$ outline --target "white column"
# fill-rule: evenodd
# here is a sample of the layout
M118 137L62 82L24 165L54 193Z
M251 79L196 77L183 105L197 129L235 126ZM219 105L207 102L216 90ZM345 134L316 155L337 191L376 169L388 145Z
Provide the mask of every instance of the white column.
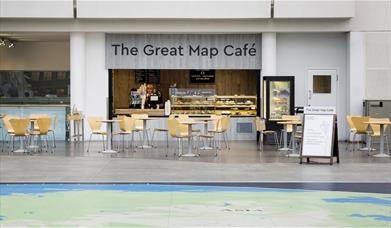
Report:
M260 86L260 98L259 104L261 108L261 114L263 117L263 105L262 105L264 101L263 98L263 76L273 76L277 75L277 67L276 62L277 57L276 52L277 52L276 45L276 33L274 32L268 32L266 33L262 33L262 54L261 58L262 60L262 64Z
M71 32L70 35L70 64L71 98L71 108L76 107L79 111L84 111L84 104L85 96L84 92L85 88L85 73L86 75L85 66L85 33L81 32Z
M274 76L277 74L276 55L277 50L276 49L276 33L274 32L268 32L266 33L262 33L262 72L261 76Z
M365 98L365 67L366 63L365 58L365 32L350 32L349 37L349 41L348 45L349 49L349 63L348 90L348 105L349 103L348 111L348 115L363 115L363 107L362 105Z

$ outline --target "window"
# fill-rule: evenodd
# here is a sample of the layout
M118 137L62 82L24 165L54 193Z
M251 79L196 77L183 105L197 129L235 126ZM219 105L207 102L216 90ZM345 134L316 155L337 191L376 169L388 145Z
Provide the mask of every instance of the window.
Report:
M329 75L314 75L313 78L313 93L331 93L331 76Z
M18 104L28 103L32 104L33 103L69 103L70 93L70 73L65 71L64 72L54 71L0 71L0 103L5 104L20 103Z

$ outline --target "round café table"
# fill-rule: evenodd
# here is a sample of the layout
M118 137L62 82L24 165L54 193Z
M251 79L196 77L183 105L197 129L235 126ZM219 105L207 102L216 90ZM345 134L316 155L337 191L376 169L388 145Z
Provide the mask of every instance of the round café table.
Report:
M298 153L296 153L296 138L295 140L296 129L297 125L301 125L303 123L300 121L292 121L287 120L287 121L276 122L279 124L283 124L284 126L285 131L284 135L287 134L287 127L288 125L292 125L292 149L287 147L285 144L287 141L285 137L284 145L288 150L292 150L292 152L291 153L286 155L288 157L300 157L300 154Z
M155 118L145 117L147 118L139 117L135 117L136 120L142 120L143 122L143 140L142 145L137 148L144 149L149 149L153 148L153 146L149 144L148 139L147 125L147 121L152 120L157 120L160 118Z
M109 153L111 154L119 152L112 149L112 124L116 122L120 122L120 120L99 120L99 122L105 123L107 126L106 131L107 129L107 148L101 152L104 153Z
M192 148L192 126L198 124L206 124L207 126L207 122L193 121L189 121L185 120L183 121L179 121L180 124L187 125L188 127L188 137L189 135L188 142L188 152L184 154L182 154L181 155L182 151L180 151L181 156L188 157L194 157L199 155L193 153Z
M391 125L391 121L367 121L369 122L364 122L365 124L374 125L379 125L380 127L380 150L378 154L373 155L374 157L387 158L391 157L389 154L384 153L384 126L387 125Z

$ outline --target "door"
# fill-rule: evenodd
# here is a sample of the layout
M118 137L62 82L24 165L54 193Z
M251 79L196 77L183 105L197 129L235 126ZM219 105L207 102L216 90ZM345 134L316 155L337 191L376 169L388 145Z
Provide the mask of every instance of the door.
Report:
M337 106L337 70L309 70L308 73L307 96L307 106Z

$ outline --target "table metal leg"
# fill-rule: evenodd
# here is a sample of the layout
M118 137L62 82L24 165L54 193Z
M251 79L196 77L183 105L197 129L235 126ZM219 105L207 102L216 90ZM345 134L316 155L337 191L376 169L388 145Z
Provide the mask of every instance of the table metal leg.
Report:
M296 141L295 137L296 131L296 127L297 126L293 125L292 130L292 153L291 153L286 156L291 157L298 157L301 156L297 153L296 152Z
M289 147L288 149L287 140L287 126L288 125L284 124L284 132L283 136L284 144L283 148L281 148L278 150L285 151L289 151L290 149Z
M380 124L380 153L372 156L377 157L385 157L389 158L391 156L389 155L384 153L384 125L382 124Z
M148 135L147 128L147 120L144 119L143 122L143 141L141 146L139 147L142 149L148 149L152 148L152 146L148 144L148 137L147 133Z
M107 149L101 152L104 153L117 153L117 151L113 150L112 147L112 124L113 123L109 122L107 124Z
M193 142L192 135L192 125L188 125L188 136L189 134L188 143L188 151L187 153L182 155L182 156L187 157L193 157L198 156L192 152L192 140Z

